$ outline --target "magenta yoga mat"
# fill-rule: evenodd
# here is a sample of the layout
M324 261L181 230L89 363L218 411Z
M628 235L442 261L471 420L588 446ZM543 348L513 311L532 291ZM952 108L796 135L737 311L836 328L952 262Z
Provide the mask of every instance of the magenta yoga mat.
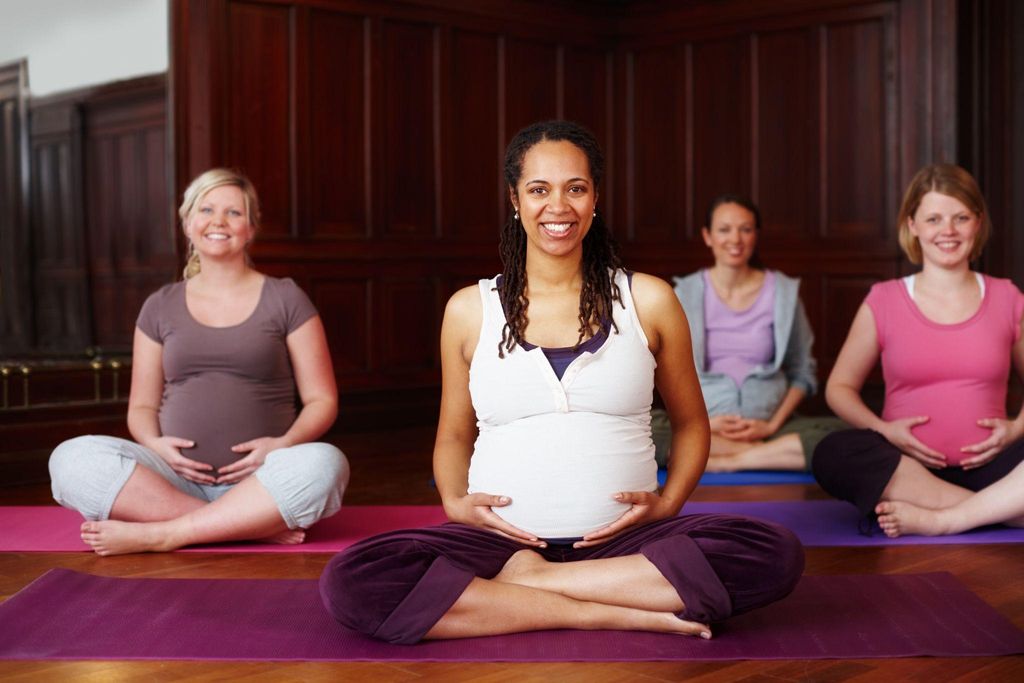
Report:
M1024 530L1005 527L991 527L956 535L934 537L912 536L888 539L876 526L870 536L858 532L858 514L853 506L840 501L810 501L722 502L691 502L684 507L683 514L717 513L743 515L777 522L793 530L807 547L910 545L927 544L1024 543ZM390 530L424 527L443 523L446 519L441 506L346 506L332 518L322 521L309 530L306 543L290 546L256 543L238 543L187 548L183 552L337 552L364 538ZM0 552L46 552L87 551L88 547L79 539L80 514L55 506L24 506L20 507L0 507Z
M337 552L367 537L391 530L429 526L444 523L446 518L441 506L346 506L338 514L315 525L308 531L306 541L298 545L285 545L251 542L189 547L179 552L332 552ZM0 507L0 528L5 529L0 536L0 552L47 552L90 551L89 547L80 539L81 514L58 506L18 506L14 507Z
M612 631L550 631L399 646L375 641L340 627L322 608L315 580L261 579L129 579L94 576L55 568L0 605L0 659L108 659L302 661L611 661L853 658L919 656L998 656L1024 652L1024 633L948 574L805 576L793 594L785 600L713 627L715 637L709 641L674 635Z

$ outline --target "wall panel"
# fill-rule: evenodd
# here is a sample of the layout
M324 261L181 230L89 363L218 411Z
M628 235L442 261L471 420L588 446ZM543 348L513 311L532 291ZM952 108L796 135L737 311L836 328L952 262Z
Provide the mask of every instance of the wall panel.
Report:
M356 374L364 374L371 369L370 349L372 344L369 333L371 329L369 311L370 283L362 278L316 278L311 286L307 285L307 292L317 304L327 334L332 341L331 354L336 373L346 377Z
M703 211L712 198L724 192L738 192L749 195L751 190L750 167L751 150L750 127L750 36L739 37L697 43L693 44L693 143L694 189L691 210L695 228L703 225Z
M310 185L312 234L316 236L357 238L366 235L368 223L367 126L366 112L369 103L366 96L369 84L367 20L359 16L314 9L310 20L309 59L310 100L317 104L306 108L312 141Z
M380 30L380 77L378 81L380 109L375 118L379 123L373 143L380 146L379 164L376 170L382 237L429 238L435 234L440 178L438 172L438 104L436 100L438 35L434 26L418 23L383 21Z
M633 51L628 62L630 124L635 143L629 150L627 241L663 243L683 238L685 198L691 181L688 175L687 112L688 101L685 54L679 47L671 45Z
M885 85L887 48L882 20L870 19L865 21L829 25L825 31L826 91L826 127L827 141L825 165L827 213L824 231L827 238L857 239L883 239L889 231L885 199L887 186L896 180L887 172L886 155L887 91Z
M522 127L537 121L556 118L558 114L562 73L557 46L549 42L539 42L517 39L507 39L504 44L505 61L504 68L504 91L506 124L504 144Z
M758 33L753 48L755 62L753 66L755 107L754 126L752 193L763 213L766 232L772 241L800 240L816 236L819 212L818 173L817 162L819 158L818 77L817 31L813 26L795 29Z
M27 63L23 60L0 67L0 353L12 354L25 351L33 346L31 291L31 273L26 256L31 253L31 236L29 232L28 191L29 159L27 108L28 82Z
M288 235L291 231L291 195L293 166L292 139L294 124L289 115L293 81L290 63L292 48L290 37L291 12L288 7L248 2L230 2L227 11L227 33L226 86L218 95L223 101L223 110L219 119L225 157L222 162L235 167L259 180L262 216L261 232L266 235Z
M379 344L375 345L376 356L375 368L385 375L412 371L431 372L437 365L439 320L437 315L438 281L434 278L389 276L379 278L374 282L377 323L375 329L380 335Z
M442 154L445 163L444 186L446 217L441 226L442 235L450 239L492 243L497 237L497 227L504 219L504 208L507 203L502 192L501 131L499 107L499 37L494 34L454 29L450 38L450 53L446 73L450 96Z
M143 82L140 87L89 100L82 104L84 197L86 245L90 275L91 317L93 324L93 344L109 351L130 351L135 319L146 296L173 279L178 268L175 228L171 224L167 193L168 182L166 156L166 108L164 82Z
M81 119L78 107L69 102L60 102L52 105L33 107L31 112L32 144L30 223L33 235L34 293L36 349L50 353L79 352L92 344L89 298L88 271L82 201L82 171Z

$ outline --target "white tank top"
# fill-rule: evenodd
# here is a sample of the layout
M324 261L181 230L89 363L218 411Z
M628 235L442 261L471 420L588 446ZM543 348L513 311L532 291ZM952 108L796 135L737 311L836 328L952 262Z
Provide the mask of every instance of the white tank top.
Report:
M484 311L480 337L471 362L469 385L479 431L469 469L469 491L509 496L513 503L493 510L510 523L541 538L578 538L615 520L629 508L613 500L613 494L620 491L656 491L657 471L649 421L656 363L635 311L627 277L621 269L615 276L625 307L615 302L612 313L617 326L598 350L575 358L559 381L540 347L527 351L518 346L499 359L498 346L506 320L493 279L479 282Z

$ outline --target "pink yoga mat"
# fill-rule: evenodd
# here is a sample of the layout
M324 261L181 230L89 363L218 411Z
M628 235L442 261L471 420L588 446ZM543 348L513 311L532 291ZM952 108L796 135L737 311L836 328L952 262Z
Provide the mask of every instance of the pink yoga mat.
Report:
M436 525L447 521L441 506L347 506L338 514L317 524L308 531L306 541L299 545L285 545L249 542L190 547L179 552L331 552L337 552L367 537L395 529ZM0 552L46 552L89 551L90 547L81 541L79 530L83 520L79 513L57 506L0 507Z
M712 627L715 637L709 641L674 635L613 631L550 631L399 646L378 642L344 629L330 618L321 605L315 580L129 579L94 576L55 568L0 606L0 659L114 659L296 661L612 661L854 658L913 656L998 656L1024 652L1024 633L948 574L805 576L793 594L782 601Z
M934 537L910 536L890 540L876 528L871 536L858 533L858 514L853 506L840 501L816 501L716 502L690 502L683 509L684 514L718 513L743 515L777 522L793 530L807 547L866 546L937 544L1024 543L1024 529L992 527L957 535ZM292 546L252 543L240 543L188 548L182 552L337 552L364 538L390 530L429 526L444 523L446 519L441 506L346 506L337 515L316 525L309 531L306 543ZM80 514L57 506L0 507L0 552L46 552L87 551L88 547L79 539Z

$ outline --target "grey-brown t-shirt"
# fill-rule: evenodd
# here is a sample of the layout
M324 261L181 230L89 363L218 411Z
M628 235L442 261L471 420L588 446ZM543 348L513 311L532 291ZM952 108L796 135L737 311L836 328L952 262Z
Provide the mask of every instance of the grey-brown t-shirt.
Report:
M139 314L137 326L147 336L163 346L164 389L159 414L161 434L193 440L196 447L182 451L186 457L220 467L245 456L231 451L231 446L262 436L280 436L288 430L296 417L296 388L286 343L286 336L317 314L315 307L293 280L266 277L255 311L242 323L228 327L211 327L198 323L187 310L184 281L167 285L148 297Z

